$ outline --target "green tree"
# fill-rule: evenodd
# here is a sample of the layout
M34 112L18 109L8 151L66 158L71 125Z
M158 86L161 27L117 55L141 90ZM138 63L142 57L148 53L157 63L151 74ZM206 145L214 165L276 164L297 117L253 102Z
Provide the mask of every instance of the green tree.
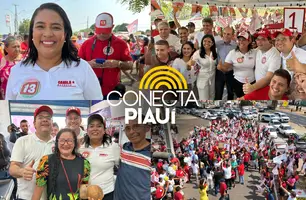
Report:
M95 29L95 23L91 25L90 28L93 32Z
M31 19L23 19L22 23L21 21L19 27L19 34L23 35L25 34L29 34L30 20Z
M112 31L117 32L127 32L128 31L126 27L126 26L130 25L128 23L125 23L115 26L114 30Z
M150 0L118 0L121 4L125 4L128 5L128 10L132 11L134 13L140 13L145 7L149 5Z

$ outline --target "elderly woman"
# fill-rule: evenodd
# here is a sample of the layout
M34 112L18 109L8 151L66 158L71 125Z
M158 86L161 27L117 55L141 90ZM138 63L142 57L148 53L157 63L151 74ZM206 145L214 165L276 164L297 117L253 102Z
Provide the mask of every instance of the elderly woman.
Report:
M30 22L29 41L29 50L27 58L12 68L7 87L6 94L6 99L13 100L20 100L24 99L31 100L38 100L42 99L47 100L82 100L103 99L102 94L98 79L87 62L78 57L77 50L70 40L72 34L72 30L70 22L64 10L56 4L52 3L45 3L35 10Z
M88 159L91 164L91 172L89 182L90 185L97 185L101 187L105 195L103 200L113 200L113 194L115 182L114 175L114 166L119 165L120 149L119 145L117 143L113 143L110 136L105 132L105 122L102 116L98 114L92 114L88 119L87 135L85 138L85 143L78 151L87 159Z
M78 200L80 189L81 184L87 184L89 179L90 173L90 163L79 154L77 152L77 137L74 131L70 129L62 129L57 135L53 154L47 155L42 157L37 169L36 176L36 186L33 193L32 200L40 200L46 187L47 190L47 199Z
M8 36L4 42L4 57L0 58L0 100L6 99L5 98L5 96L8 79L11 71L11 68L21 60L20 43L14 36Z

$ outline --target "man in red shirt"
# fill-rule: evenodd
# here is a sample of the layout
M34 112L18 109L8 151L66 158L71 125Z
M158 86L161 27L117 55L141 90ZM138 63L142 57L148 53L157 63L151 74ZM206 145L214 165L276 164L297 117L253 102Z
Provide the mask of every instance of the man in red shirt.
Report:
M164 195L165 191L163 187L159 185L161 184L159 183L157 183L156 186L155 196L156 200L160 200Z
M154 21L155 29L152 29L151 33L151 37L155 37L155 36L159 35L159 32L157 28L158 23L162 21L162 19L156 18Z
M237 169L238 169L239 181L241 184L244 184L244 171L245 173L244 169L244 165L242 161L238 166Z
M239 100L288 100L288 98L286 94L285 94L290 88L291 77L288 71L284 69L279 69L275 71L270 83L270 85L260 89L247 94L240 98L237 99Z
M174 200L184 200L184 196L181 192L181 190L180 186L177 186L176 189L176 191L174 195Z
M114 26L113 22L113 18L111 14L107 13L102 13L97 16L95 24L95 29L96 35L90 38L84 42L79 50L79 56L90 64L97 76L99 80L102 90L102 94L104 95L104 99L106 98L108 93L115 89L115 88L120 82L120 70L131 70L133 65L129 50L126 42L112 34L112 30ZM102 64L96 63L97 59L105 59L105 62Z
M227 186L224 179L221 179L220 182L220 191L221 197L224 197L225 193L226 189L227 191Z

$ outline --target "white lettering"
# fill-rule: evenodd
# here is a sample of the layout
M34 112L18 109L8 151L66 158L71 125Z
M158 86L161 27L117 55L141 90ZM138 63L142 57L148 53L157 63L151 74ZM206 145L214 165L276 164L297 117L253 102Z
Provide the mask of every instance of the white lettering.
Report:
M148 109L147 113L146 114L143 122L141 123L145 124L152 123L152 124L156 124L156 122L153 114L151 110L152 109ZM139 109L141 109L140 107ZM139 123L139 120L138 121Z
M138 95L135 91L131 90L127 91L124 95L123 102L124 100L125 105L129 106L133 106L137 104L138 100ZM130 104L128 104L126 99L126 95L129 94L130 93L134 94L136 98L134 103ZM129 100L127 101L131 101L133 100Z
M109 96L113 93L115 93L119 94L120 98L122 97L121 93L118 91L110 91L112 92L108 93L107 98L108 105L109 104L112 106L117 106L121 104L121 100L119 100L119 103L115 104L110 103L113 101L111 100L109 100Z
M137 116L137 112L136 109L132 108L125 108L125 124L128 124L130 120L135 120ZM139 123L139 118L138 121Z
M185 107L188 103L192 102L195 102L196 103L198 107L200 107L197 100L196 99L194 92L193 91L191 92L190 93L185 103ZM193 99L189 99L191 98L191 95Z

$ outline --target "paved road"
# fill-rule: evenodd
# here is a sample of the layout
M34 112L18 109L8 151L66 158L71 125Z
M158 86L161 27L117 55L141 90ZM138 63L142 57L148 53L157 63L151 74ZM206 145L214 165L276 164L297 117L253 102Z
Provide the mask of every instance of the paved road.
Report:
M264 199L262 195L256 193L256 185L258 184L258 180L260 180L259 174L258 171L253 171L251 170L250 172L246 172L245 177L245 185L236 184L236 187L229 191L230 197L230 199L237 200L243 200L247 199L254 200L262 200ZM192 131L194 126L196 125L201 126L207 126L209 123L209 121L190 115L177 115L176 123L178 127L179 133L177 136L178 141L179 140L184 137L187 137L190 131ZM186 199L199 199L199 193L197 188L196 187L195 189L193 184L188 184L184 185L186 186L183 190L185 194ZM220 198L220 194L216 197L211 193L209 191L209 200L217 200Z
M282 112L287 114L290 119L290 121L301 126L306 126L306 116L301 115L299 114L288 112L282 110L278 111L277 109L277 112ZM273 112L272 110L271 112Z

